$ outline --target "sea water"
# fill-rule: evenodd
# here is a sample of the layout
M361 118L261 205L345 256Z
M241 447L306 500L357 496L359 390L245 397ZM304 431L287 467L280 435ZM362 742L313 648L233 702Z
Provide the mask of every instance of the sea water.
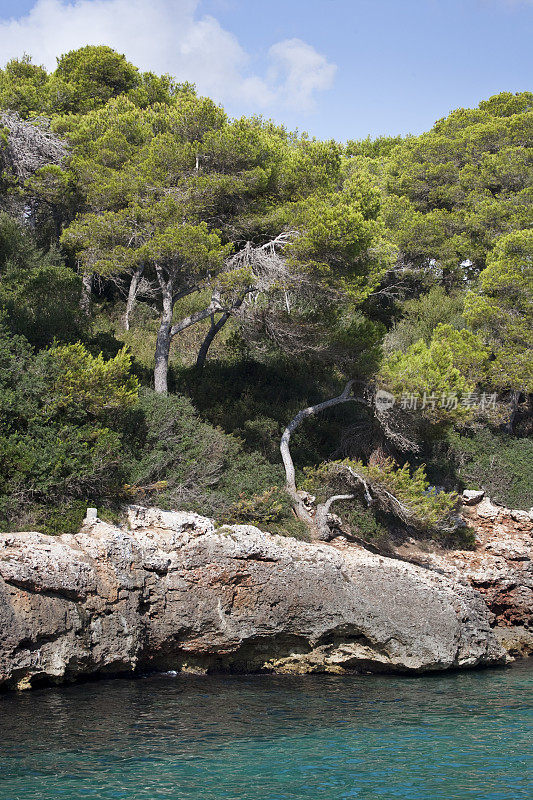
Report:
M0 800L186 800L332 800L354 798L369 800L507 800L532 799L533 661L524 661L511 668L411 677L379 676L190 676L182 675L98 681L70 687L41 689L28 693L0 695Z

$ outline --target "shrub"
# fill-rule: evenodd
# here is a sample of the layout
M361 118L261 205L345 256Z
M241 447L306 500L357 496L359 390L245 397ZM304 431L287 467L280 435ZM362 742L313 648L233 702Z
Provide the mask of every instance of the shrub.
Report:
M0 323L0 519L3 526L10 527L33 520L43 520L43 507L48 507L54 519L61 507L67 514L75 501L87 506L86 497L115 499L120 492L124 479L122 452L122 416L136 399L136 383L129 374L129 356L123 352L109 361L90 355L82 345L51 348L35 354L24 337L11 335ZM57 527L53 520L43 526Z
M248 497L242 492L237 500L231 504L226 513L222 516L221 521L228 524L238 522L248 522L258 526L281 521L286 514L288 502L287 494L280 487L274 486L259 494Z
M533 440L526 438L515 438L503 432L496 432L484 429L459 432L454 430L449 436L449 447L448 462L463 486L469 488L483 488L490 497L497 502L512 508L529 509L533 504L533 485L531 481L531 465L533 461Z
M427 294L423 294L419 298L406 301L402 306L402 318L389 332L384 339L384 348L386 352L401 350L405 351L419 340L423 340L426 345L430 344L435 328L441 323L448 324L459 330L466 326L462 315L464 303L464 298L458 294L449 294L441 287L437 286L432 288Z
M34 346L41 347L49 345L55 340L68 341L80 338L85 324L82 320L78 303L80 280L76 273L58 263L57 254L52 251L45 254L38 249L29 233L6 214L0 214L0 304L7 313L5 321L14 333L24 335Z
M425 464L412 470L407 463L401 468L391 458L383 458L377 463L364 464L360 461L347 459L340 461L328 462L313 470L307 470L304 487L308 490L314 490L323 497L336 493L360 493L362 484L358 477L365 481L374 502L376 512L397 518L404 524L428 533L437 533L454 528L452 519L457 503L457 494L437 490L430 486L426 476Z
M149 390L143 390L130 421L131 430L125 434L131 448L125 466L129 479L127 494L138 502L149 502L163 507L194 511L227 522L275 523L281 527L292 520L290 506L282 487L284 479L282 465L272 465L258 453L249 453L245 451L241 440L202 420L188 399L179 395L160 396Z

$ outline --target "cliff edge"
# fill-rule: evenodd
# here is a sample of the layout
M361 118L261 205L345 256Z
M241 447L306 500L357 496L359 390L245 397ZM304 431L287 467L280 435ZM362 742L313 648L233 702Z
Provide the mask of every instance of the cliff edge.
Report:
M387 671L418 672L504 663L507 657L493 630L494 617L479 592L457 578L409 563L372 554L356 545L308 543L265 533L254 527L237 525L216 530L212 521L194 514L131 506L128 511L128 526L116 527L95 519L75 535L49 536L34 532L0 534L0 684L5 688L26 688L44 683L69 681L87 675L174 669L200 671L213 670L299 672Z

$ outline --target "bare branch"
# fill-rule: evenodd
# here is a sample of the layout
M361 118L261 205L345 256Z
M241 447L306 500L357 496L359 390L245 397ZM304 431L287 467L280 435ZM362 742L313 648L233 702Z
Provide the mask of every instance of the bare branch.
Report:
M354 381L349 381L340 395L304 409L299 412L289 423L282 434L280 445L280 450L286 474L286 489L291 499L296 516L308 525L311 530L316 532L317 525L296 488L294 463L290 451L290 439L292 434L304 420L328 408L351 401L366 403L364 399L352 395L351 392ZM322 527L322 518L327 519L327 510L324 514L322 506L317 512L318 522L319 527Z
M49 130L49 121L45 118L40 118L29 121L22 120L15 112L1 112L0 117L0 125L7 130L7 145L2 152L2 159L6 167L10 170L22 184L39 169L48 164L61 164L69 152L66 143Z
M363 477L354 471L351 467L347 467L348 472L357 480L362 484L364 490L365 496L368 506L372 506L373 500L369 490L368 484Z
M340 495L335 495L329 498L323 505L323 507L325 514L328 514L333 503L344 500L350 500L355 499L355 494L338 494Z
M389 441L400 450L404 452L411 452L415 453L420 452L420 447L414 438L415 432L411 430L413 426L413 421L407 418L406 414L401 415L401 421L398 414L387 411L382 411L377 407L375 407L375 414L376 418L379 423L385 437ZM410 431L412 436L407 436Z

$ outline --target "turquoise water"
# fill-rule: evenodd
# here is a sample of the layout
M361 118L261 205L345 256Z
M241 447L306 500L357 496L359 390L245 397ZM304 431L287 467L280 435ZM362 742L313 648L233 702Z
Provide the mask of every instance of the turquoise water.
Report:
M440 799L515 800L533 797L531 764L533 664L530 660L510 669L449 674L415 678L375 676L223 676L219 677L159 676L144 679L103 681L61 689L43 689L30 693L0 696L0 800L85 800L89 798L138 800L333 800L348 798L391 800Z

